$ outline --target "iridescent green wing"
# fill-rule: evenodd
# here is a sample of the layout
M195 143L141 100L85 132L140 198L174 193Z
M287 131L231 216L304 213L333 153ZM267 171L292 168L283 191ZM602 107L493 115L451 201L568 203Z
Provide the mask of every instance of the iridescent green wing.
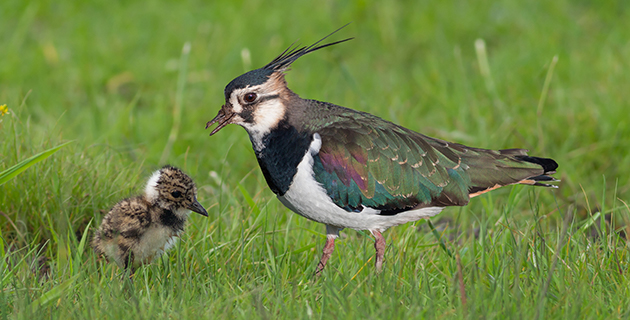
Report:
M365 206L386 211L396 212L429 205L465 205L469 198L470 179L461 165L461 159L454 150L436 140L426 137L367 114L353 114L353 117L341 117L316 130L322 140L322 146L314 164L315 179L323 185L329 195L337 205L348 210L360 211Z
M328 120L314 130L321 136L322 146L314 164L314 178L322 184L333 201L339 206L350 211L359 211L365 206L393 213L428 206L461 206L467 204L470 197L508 184L521 183L531 177L536 177L547 173L540 164L532 163L531 159L546 160L527 156L524 149L512 149L499 151L473 148L428 137L365 113L348 113Z

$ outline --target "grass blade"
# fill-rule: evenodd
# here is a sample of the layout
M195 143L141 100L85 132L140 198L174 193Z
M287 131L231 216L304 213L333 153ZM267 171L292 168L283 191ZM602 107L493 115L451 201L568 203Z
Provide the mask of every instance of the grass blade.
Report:
M179 64L179 74L177 84L177 88L175 100L175 104L173 110L173 122L166 146L164 148L162 155L160 159L160 163L165 163L178 136L181 123L183 99L187 76L188 58L190 54L191 46L190 42L186 42L183 47Z
M428 218L426 221L431 229L432 233L438 241L440 246L449 256L449 257L453 258L453 255L447 247L444 241L442 236L438 233L431 221Z
M15 165L5 170L0 173L0 185L2 185L30 167L39 162L44 160L49 157L56 152L61 148L72 142L73 141L69 141L58 146L45 151L31 157L22 161Z
M32 303L33 311L36 312L40 307L45 305L58 298L75 282L79 275L75 275L61 284L52 288L52 289L48 291L41 296Z

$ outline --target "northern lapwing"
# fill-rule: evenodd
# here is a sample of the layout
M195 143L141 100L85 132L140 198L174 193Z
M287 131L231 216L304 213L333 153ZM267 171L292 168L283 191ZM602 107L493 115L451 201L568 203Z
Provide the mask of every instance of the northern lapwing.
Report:
M327 239L316 273L320 273L334 250L334 242L342 229L369 230L375 238L376 257L375 262L377 271L381 271L386 244L381 232L391 227L436 215L448 206L464 206L474 197L506 185L519 184L549 187L557 187L546 183L556 180L549 175L554 173L558 165L551 159L528 156L525 149L493 150L474 148L429 137L367 113L316 100L303 99L287 87L284 74L297 59L308 53L352 39L318 45L337 30L312 45L303 47L291 46L265 66L240 75L229 83L224 90L225 102L214 119L207 123L206 128L218 123L209 135L214 135L228 124L239 124L247 131L263 174L270 188L284 205L297 214L326 225Z
M128 269L133 274L136 268L143 264L149 263L173 246L178 238L183 232L185 223L191 210L204 216L208 215L206 210L196 199L197 192L193 180L180 169L168 165L153 173L148 182L142 195L122 200L114 206L105 216L100 227L95 234L92 241L92 246L96 252L116 262L121 268Z

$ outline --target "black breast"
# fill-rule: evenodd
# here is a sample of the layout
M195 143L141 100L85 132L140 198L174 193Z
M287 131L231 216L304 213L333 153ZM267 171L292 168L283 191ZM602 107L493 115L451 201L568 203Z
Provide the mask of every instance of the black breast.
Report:
M306 133L301 133L284 121L282 121L279 125L262 139L262 142L265 147L260 151L256 152L257 159L267 182L272 191L281 197L289 188L297 171L297 166L302 160L311 143L311 136Z
M176 216L173 211L164 209L162 213L160 215L160 220L162 224L173 229L175 231L181 231L184 229L185 221L182 219Z

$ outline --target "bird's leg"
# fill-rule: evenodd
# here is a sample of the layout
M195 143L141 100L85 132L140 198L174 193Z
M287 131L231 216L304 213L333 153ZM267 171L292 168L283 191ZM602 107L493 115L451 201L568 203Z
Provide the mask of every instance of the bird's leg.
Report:
M316 270L315 275L320 275L321 272L324 268L328 260L332 254L334 250L334 245L335 237L333 237L327 236L326 244L325 245L323 249L323 253L319 262Z
M328 260L331 256L334 250L335 244L335 240L339 235L339 228L333 227L327 225L327 239L325 245L323 249L322 255L317 267L315 274L317 276L319 276L326 264Z
M375 264L376 270L379 274L382 270L382 268L386 246L386 242L380 231L376 230L370 230L373 235L375 238L375 242L374 246L376 251L376 259Z

